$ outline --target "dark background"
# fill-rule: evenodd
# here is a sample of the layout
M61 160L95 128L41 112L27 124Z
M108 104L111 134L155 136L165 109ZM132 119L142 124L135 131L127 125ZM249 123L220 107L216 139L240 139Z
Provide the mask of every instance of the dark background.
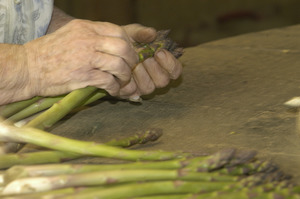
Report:
M182 45L187 46L191 46L218 39L250 32L291 25L296 24L300 22L300 0L150 0L68 0L56 0L56 5L64 10L69 14L78 18L102 21L107 21L121 25L132 23L138 23L158 29L172 29L172 37Z

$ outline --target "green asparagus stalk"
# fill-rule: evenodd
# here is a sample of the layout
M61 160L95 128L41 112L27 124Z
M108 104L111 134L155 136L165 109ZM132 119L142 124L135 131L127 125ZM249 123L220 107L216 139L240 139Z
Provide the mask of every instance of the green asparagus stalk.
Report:
M298 194L290 192L289 190L285 190L270 192L265 193L260 191L257 191L252 189L250 190L247 189L243 190L227 192L221 192L223 191L218 192L203 194L197 194L193 195L193 199L300 199L300 197Z
M28 123L26 126L33 127L40 129L45 129L50 127L65 116L71 111L86 100L95 92L96 92L97 88L93 87L85 87L87 88L80 89L73 91L67 95L57 103L56 103L50 108L42 114Z
M146 131L124 139L114 139L106 143L107 145L114 146L129 147L138 144L144 144L146 143L155 141L162 136L162 129L150 129Z
M35 114L46 109L50 107L55 103L59 101L64 97L62 96L56 96L58 97L44 98L43 98L34 103L27 107L15 114L8 118L8 120L12 122L16 122Z
M184 198L189 199L194 199L194 195L196 194L179 194L171 195L173 194L170 194L166 195L158 195L150 196L134 197L130 199L186 199Z
M36 164L55 163L59 163L65 161L82 157L82 155L72 153L57 151L42 151L40 152L24 153L20 154L18 153L10 154L0 155L0 169L5 169L15 165L29 165Z
M38 192L64 188L70 187L93 186L126 183L130 182L149 181L175 180L198 181L210 182L214 181L215 183L220 182L232 182L237 181L238 178L232 176L228 176L210 173L205 173L193 172L182 170L112 170L108 171L101 171L67 175L62 175L42 177L25 178L17 179L7 184L4 188L2 192L3 195L8 194L22 194L34 192Z
M8 169L5 173L5 182L7 183L12 181L16 179L22 178L46 176L50 176L68 174L72 174L92 172L98 171L119 170L139 170L143 169L160 170L164 170L185 169L185 171L194 172L198 172L195 170L191 170L188 165L190 163L198 159L199 159L199 166L201 163L201 158L193 158L192 160L181 159L177 160L173 160L154 162L138 162L118 164L102 164L98 165L76 164L50 164L46 165L26 166L15 166ZM216 172L211 175L224 175Z
M266 189L264 186L253 188L245 188L240 185L236 183L228 182L209 182L189 181L185 181L178 180L174 181L160 181L156 182L134 183L125 184L104 189L100 190L93 190L89 192L74 194L72 194L62 197L64 199L74 199L99 198L103 199L110 198L108 199L131 198L145 196L162 195L173 194L196 194L197 198L218 198L218 196L222 196L222 192L225 195L231 197L221 197L226 198L235 199L241 197L246 198L243 196L248 196L248 198L255 198L266 199L263 197L259 197L260 195L269 196L275 196L276 194L287 197L292 196L296 198L298 197L298 194L293 193L290 189L287 189L280 191L265 193Z
M87 88L80 89L73 91L66 96L58 102L52 105L53 106L46 111L39 115L28 123L25 125L28 126L33 127L41 129L49 128L57 122L64 117L71 111L79 105L86 101L91 94L92 96L92 93L96 92L97 88L93 87L85 87ZM15 147L16 151L8 151L11 152L15 152L21 149L24 145L19 145L16 143L14 149Z
M16 122L22 120L31 116L37 113L47 109L53 105L58 102L66 96L58 96L56 97L51 97L43 98L32 104L15 114L8 118L9 121L12 122ZM84 106L92 103L96 101L105 96L106 96L106 93L102 90L99 89L89 98L82 104Z
M30 165L50 163L59 163L68 160L70 160L82 157L82 155L78 154L71 153L58 151L40 151L42 152L37 152L17 154L5 154L0 157L0 169L8 168L17 165ZM145 132L140 133L134 136L119 140L115 139L104 144L108 145L122 147L129 147L135 144L144 144L148 142L157 140L162 134L161 129L152 129Z
M16 195L12 195L2 196L1 199L38 199L45 198L50 197L48 198L59 197L68 194L74 194L78 192L78 189L73 187L71 188L60 189L43 192L40 192L29 194ZM89 188L90 190L94 188Z
M254 173L261 172L271 172L275 170L276 170L276 166L270 162L268 161L254 160L256 161L249 162L246 164L242 164L234 166L226 167L219 170L220 173L234 175L250 175Z
M204 167L208 170L213 170L219 173L227 175L229 174L226 172L218 172L223 170L218 170L216 171L216 167L213 167L206 162L213 160L217 162L223 161L225 159L219 154L223 154L226 156L224 152L217 152L217 153L207 157L206 156L200 157L177 159L164 161L148 162L138 162L119 164L103 164L97 165L77 164L51 164L47 165L25 166L16 166L12 167L5 172L6 182L9 182L18 178L30 177L45 176L49 176L65 174L71 174L89 172L97 171L118 170L150 169L164 169L168 170L177 169L185 169L194 172L199 172L199 168L203 169ZM49 150L43 155L47 159L48 155L46 154L47 153L50 153L49 159L55 163L60 162L61 159L72 158L62 152L58 152L56 151L51 154ZM34 164L31 160L25 161L19 160L34 153L26 153L25 156L20 156L15 155L14 161L19 161L23 164ZM0 155L0 162L10 162L3 160ZM36 161L43 161L38 156ZM54 158L57 156L52 157L56 152L58 157L59 158ZM34 152L38 154L43 154L43 152ZM218 162L212 166L218 165ZM8 168L10 164L4 168ZM249 164L247 163L243 163L244 165Z
M27 100L11 103L12 104L2 105L0 108L0 116L6 118L7 118L20 111L30 105L34 103L40 99L42 98L40 97L34 97L34 98Z
M1 196L1 199L42 199L40 198L47 199L51 199L58 198L66 196L65 195L82 193L89 192L94 190L98 190L106 188L103 186L97 186L95 187L73 187L69 188L59 189L43 192L38 192L26 194L21 194L5 195Z
M52 134L38 129L28 127L24 127L20 128L9 125L2 122L0 125L0 135L1 141L6 142L14 142L27 143L55 150L68 152L75 153L88 156L97 156L113 158L127 160L161 160L172 159L182 157L183 154L179 154L170 152L156 151L143 151L123 149L116 147L109 146L104 144L99 144L92 142L88 142L71 139Z

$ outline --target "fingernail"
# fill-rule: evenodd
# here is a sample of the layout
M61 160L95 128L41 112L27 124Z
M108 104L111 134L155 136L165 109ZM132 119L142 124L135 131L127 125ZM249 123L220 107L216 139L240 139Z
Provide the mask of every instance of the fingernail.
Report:
M128 99L132 102L140 102L143 100L139 97L141 96L132 96Z

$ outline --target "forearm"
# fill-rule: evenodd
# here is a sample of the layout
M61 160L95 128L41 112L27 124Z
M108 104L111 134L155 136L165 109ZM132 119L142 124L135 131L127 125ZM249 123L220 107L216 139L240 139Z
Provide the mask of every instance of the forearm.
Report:
M28 89L29 79L29 75L27 67L27 56L24 48L22 45L4 44L0 44L0 55L1 53L0 60L0 105L26 99L33 97Z
M68 15L64 12L58 8L56 7L54 7L51 21L48 28L47 33L48 34L49 34L55 31L69 22L74 19L72 16Z

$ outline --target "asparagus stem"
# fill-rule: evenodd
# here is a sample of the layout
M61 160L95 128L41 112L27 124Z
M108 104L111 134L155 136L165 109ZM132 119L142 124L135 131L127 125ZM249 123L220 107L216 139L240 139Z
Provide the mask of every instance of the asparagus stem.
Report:
M15 114L8 118L8 120L12 122L16 122L23 119L35 114L46 109L50 107L55 103L62 99L64 97L62 96L56 96L58 97L44 98L43 98L34 103L27 107Z
M55 151L43 151L41 152L24 153L20 154L9 154L1 155L0 158L0 169L3 169L8 168L14 165L30 165L34 164L55 163L60 163L60 162L81 157L83 156L77 154L65 152Z
M144 144L151 141L156 141L162 134L162 129L151 129L146 131L135 135L131 137L126 138L121 140L114 139L106 143L108 145L113 146L117 146L128 147L132 146L136 144Z
M2 122L0 125L0 135L1 141L8 142L20 142L32 144L43 147L60 151L70 152L90 156L97 156L128 160L164 160L169 159L178 158L184 154L180 154L170 152L154 151L143 151L123 149L102 144L97 144L93 142L88 142L71 139L59 136L37 129L28 127L24 127L20 128L9 125Z
M48 191L42 192L38 192L26 194L22 194L4 195L2 197L0 193L1 199L42 199L40 198L47 199L53 199L57 198L64 197L64 195L82 193L89 192L93 190L98 190L106 188L102 186L97 186L95 187L73 187L69 188L59 189Z
M183 170L112 170L108 171L101 171L67 175L60 175L48 177L43 177L23 178L15 180L7 184L3 189L2 194L22 194L26 193L46 191L70 187L91 186L114 184L143 181L151 181L174 180L199 181L209 182L214 181L215 183L220 182L233 182L237 180L237 178L232 176L224 176L216 174L203 173L191 172Z
M0 108L0 116L6 118L7 118L23 109L41 99L41 97L34 97L34 98L27 100L11 103L12 104L2 105Z
M150 169L164 169L168 170L173 169L185 169L193 172L197 172L200 170L197 168L207 168L207 160L212 160L215 156L221 157L219 152L207 157L197 157L189 159L183 158L184 159L179 159L151 162L137 162L121 164L112 164L90 165L82 164L76 165L65 164L61 165L53 164L48 165L26 166L14 166L7 170L5 174L6 178L6 183L18 178L29 177L44 176L48 176L66 174L71 174L89 172L97 171L118 170ZM75 154L64 154L64 152L60 152L54 151L52 154L51 151L47 151L43 156L43 152L25 153L20 159L18 155L13 155L14 158L13 161L16 161L21 164L33 164L36 162L31 162L31 159L23 161L21 158L27 158L36 153L39 155L40 153L47 161L48 153L50 154L48 159L55 163L60 162L61 159L72 158L72 155L76 158L77 157ZM2 164L4 168L8 168L11 164L7 161L0 156L0 162L8 162ZM33 159L32 157L33 161L39 161L36 163L41 163L43 160L38 157ZM223 158L215 159L216 162ZM56 159L56 155L58 156Z
M81 198L79 199L94 198L100 198L104 199L109 198L109 199L128 198L144 196L160 195L167 194L192 194L209 192L213 192L222 190L226 191L227 190L234 190L236 185L229 182L210 182L188 181L183 181L177 180L175 181L163 181L153 182L137 183L133 183L125 184L104 189L100 190L93 190L89 192L75 194L71 194L61 198L68 199L74 199ZM241 188L238 185L237 188Z
M75 188L66 188L64 189L60 189L43 192L39 192L30 194L16 195L12 195L2 196L1 199L36 199L45 198L50 197L48 198L59 197L68 194L73 194L77 192L77 189Z
M85 87L87 88L80 89L73 91L70 93L57 103L56 103L50 108L42 114L28 123L26 126L34 127L39 129L43 129L51 127L54 124L65 116L72 110L82 103L93 93L98 89L94 87Z
M100 89L99 89L93 94L92 95L92 96L86 100L83 104L83 106L88 105L102 98L103 97L107 96L107 94L104 90Z
M54 163L58 163L67 160L75 159L81 157L82 157L82 155L58 151L42 151L40 152L27 153L19 154L7 154L0 156L0 169L8 168L13 166L16 165L32 165L37 164ZM145 143L148 141L155 141L155 139L158 139L161 135L161 131L154 129L153 129L141 134L120 140L115 140L105 143L107 145L122 147L128 147L134 145L134 144Z

